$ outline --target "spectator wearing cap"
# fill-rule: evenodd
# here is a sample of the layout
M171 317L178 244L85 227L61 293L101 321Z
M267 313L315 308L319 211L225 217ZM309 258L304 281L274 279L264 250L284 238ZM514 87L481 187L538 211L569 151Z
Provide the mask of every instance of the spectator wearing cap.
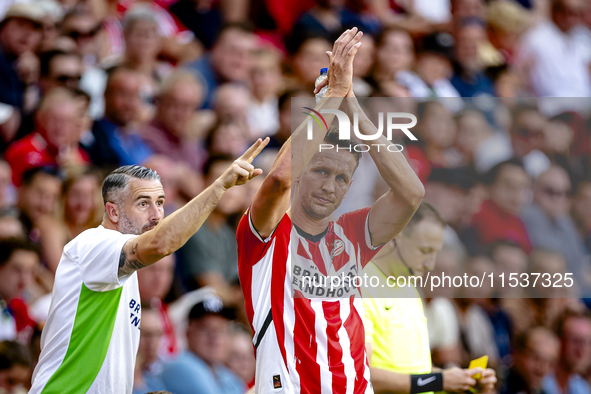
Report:
M551 18L539 24L524 34L520 43L517 53L516 65L520 68L524 76L529 82L531 93L541 97L589 97L591 93L591 77L589 71L589 67L591 63L591 37L587 28L582 25L584 12L586 5L584 0L551 0Z
M454 41L453 36L448 33L440 32L426 36L416 56L415 71L406 70L398 73L397 78L402 84L408 87L411 95L417 98L450 97L461 97L450 81L453 71L450 59L453 57L453 49ZM447 100L442 100L443 105L453 101ZM459 109L457 105L452 105L456 111Z
M0 240L0 341L17 339L17 334L29 326L33 326L34 322L28 316L26 304L20 300L16 300L21 296L23 291L33 282L33 273L39 264L39 255L36 249L29 243L23 240L17 239ZM21 336L20 340L28 341L28 338Z
M588 315L584 315L571 313L565 313L557 323L557 334L560 339L561 345L560 357L556 369L555 373L545 377L543 383L544 391L548 394L589 394L591 391L591 385L580 375L584 374L589 366L591 355L591 319Z
M134 70L122 67L118 67L110 72L105 93L105 116L95 122L92 128L92 138L86 139L83 144L90 156L93 163L103 166L141 165L153 154L152 150L143 142L137 130L137 122L141 106L140 92L142 80L141 76Z
M219 85L225 82L247 82L249 75L251 63L251 52L254 48L255 40L252 30L248 25L240 24L228 24L223 27L212 48L210 54L188 64L186 67L195 72L200 79L204 82L205 88L205 99L203 105L204 108L211 108L215 91Z
M526 9L517 2L502 1L491 3L487 9L486 16L488 32L488 36L491 44L500 52L503 57L503 63L508 64L513 64L518 40L522 34L531 25L531 19Z
M518 216L527 200L527 195L531 186L531 181L523 166L522 162L518 159L511 159L495 165L485 176L485 182L488 186L490 198L482 204L482 209L472 218L472 227L477 243L481 246L486 246L498 240L507 240L516 243L528 254L532 251L532 245L526 227Z
M187 331L187 350L174 360L164 365L161 378L167 389L177 394L192 394L196 393L211 394L241 394L245 392L245 385L236 375L223 365L228 351L229 325L234 316L233 310L226 307L218 297L211 295L192 307L188 317L189 321Z
M514 361L512 366L500 392L503 394L549 394L542 386L544 377L553 372L559 357L560 349L560 342L553 332L543 327L533 327L518 336L515 341Z
M26 347L15 341L5 341L0 343L0 389L5 390L9 394L21 392L27 386L30 379L30 372L31 362Z
M471 17L466 18L462 18L455 29L455 73L451 80L451 83L462 97L495 96L493 84L483 71L484 65L480 50L487 42L485 23L483 19Z
M19 211L19 218L25 230L26 237L35 245L41 248L42 262L54 273L60 260L62 250L66 242L66 238L62 231L55 231L60 225L55 220L63 179L63 173L53 166L32 168L23 175L22 185L18 191L17 207Z
M5 153L6 160L11 166L13 174L13 184L20 186L24 172L35 167L50 165L65 165L70 164L83 165L89 162L88 154L79 146L79 131L77 127L80 117L79 109L72 91L62 88L55 88L45 96L35 116L36 132L29 135L13 143Z
M0 24L0 103L5 103L20 110L23 106L23 102L24 86L20 78L17 64L20 57L27 52L33 52L40 43L42 36L42 27L43 11L31 4L15 4L9 8Z
M565 257L567 265L567 272L572 272L576 282L580 281L591 268L591 260L588 252L584 246L583 241L577 231L575 223L569 215L571 188L571 182L568 174L564 168L557 166L552 166L536 179L533 190L533 203L523 209L520 216L524 223L534 248L542 248L560 253Z
M36 0L35 5L43 11L44 15L42 21L43 21L42 40L39 49L42 51L46 51L52 48L60 34L59 25L64 17L64 10L61 3L57 0Z

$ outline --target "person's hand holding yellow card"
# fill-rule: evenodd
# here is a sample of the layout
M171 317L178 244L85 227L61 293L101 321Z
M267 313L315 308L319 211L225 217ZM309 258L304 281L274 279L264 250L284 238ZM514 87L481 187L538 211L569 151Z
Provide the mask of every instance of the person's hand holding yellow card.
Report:
M488 357L486 354L485 356L472 360L469 365L469 369L471 369L479 367L485 370L487 366L488 361ZM474 375L471 377L477 380L482 379L482 375L479 373Z

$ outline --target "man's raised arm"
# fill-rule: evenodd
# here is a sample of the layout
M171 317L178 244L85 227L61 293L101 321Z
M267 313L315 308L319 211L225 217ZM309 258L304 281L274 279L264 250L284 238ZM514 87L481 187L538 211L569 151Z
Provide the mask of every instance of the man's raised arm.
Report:
M384 144L383 149L370 149L370 154L380 174L390 189L374 203L370 213L369 226L373 246L377 246L388 242L403 229L419 207L425 192L424 187L402 153L390 152L385 146L394 144L382 135L375 143ZM346 98L347 111L351 115L356 112L359 117L359 130L362 135L375 135L377 131L375 125L371 122L363 111L355 96Z
M262 237L266 238L270 235L290 206L290 193L292 182L292 177L297 178L317 151L326 134L327 130L322 130L318 125L313 125L313 135L311 140L307 140L307 121L303 121L282 147L269 173L254 198L250 213L254 226ZM360 40L362 35L356 28L346 31L335 41L332 52L327 52L329 59L328 77L325 81L328 85L327 91L324 97L315 107L315 112L324 109L339 109L343 99L352 88L352 65L354 57L361 44ZM331 124L335 115L328 113L325 117L327 125Z
M225 192L231 187L244 184L262 173L262 169L257 169L251 164L253 160L269 142L268 137L263 142L260 138L239 158L210 186L184 206L166 218L153 229L126 242L122 250L119 265L119 276L125 275L156 262L162 258L174 252L184 245L191 236L196 233L218 203Z

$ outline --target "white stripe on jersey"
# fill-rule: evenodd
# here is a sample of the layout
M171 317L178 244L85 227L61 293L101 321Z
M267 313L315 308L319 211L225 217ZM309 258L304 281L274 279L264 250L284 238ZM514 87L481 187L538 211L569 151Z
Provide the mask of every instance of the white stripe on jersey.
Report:
M342 359L345 367L345 371L347 379L347 389L346 394L352 394L354 388L356 371L355 370L354 361L351 355L350 340L345 328L344 323L338 331L339 338L339 342L343 351ZM340 317L342 322L345 323L351 312L349 302L342 302L340 309ZM361 317L363 315L363 310L359 311Z
M327 331L327 323L324 314L322 301L315 299L311 300L311 305L315 313L315 333L317 345L317 351L316 360L319 365L324 366L330 365L328 358L328 348L327 337L325 334ZM321 368L320 373L322 394L328 394L332 393L332 372L327 368Z

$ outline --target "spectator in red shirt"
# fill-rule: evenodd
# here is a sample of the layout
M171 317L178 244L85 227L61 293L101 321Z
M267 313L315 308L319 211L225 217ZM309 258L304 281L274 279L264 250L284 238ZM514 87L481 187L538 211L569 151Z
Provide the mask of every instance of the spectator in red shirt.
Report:
M484 202L480 211L473 217L472 226L478 243L482 246L486 246L498 240L507 240L516 243L528 254L533 250L526 228L518 215L527 201L527 197L531 187L531 180L525 170L522 162L518 159L511 159L495 165L486 175L485 181L489 186L489 200Z
M79 134L80 108L72 91L62 88L54 88L44 97L36 116L36 127L37 131L13 143L5 153L5 159L11 166L13 172L12 177L13 183L17 186L21 186L23 173L35 167L50 165L84 164L89 162L88 156L79 146Z

